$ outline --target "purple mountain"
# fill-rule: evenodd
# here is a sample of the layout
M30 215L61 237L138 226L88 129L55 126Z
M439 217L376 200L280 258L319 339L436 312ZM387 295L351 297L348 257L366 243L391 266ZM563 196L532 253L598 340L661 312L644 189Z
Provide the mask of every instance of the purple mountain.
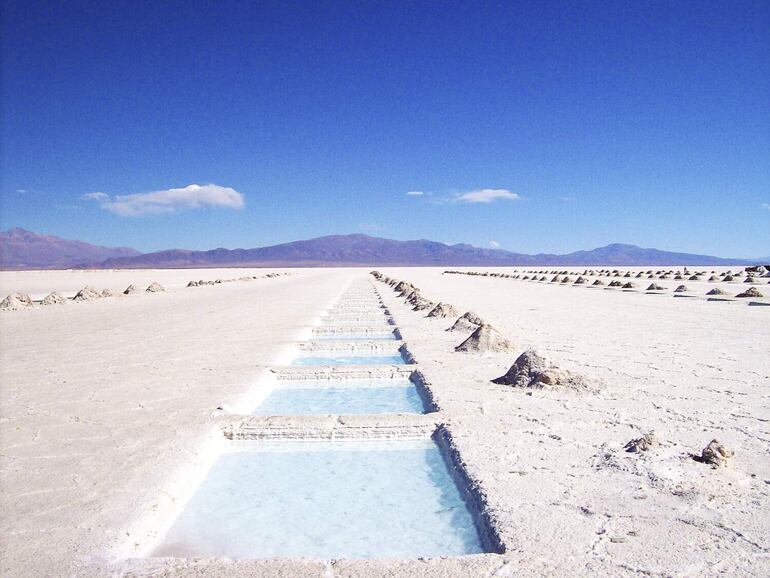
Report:
M42 235L19 228L15 228L4 232L0 233L0 266L6 270L39 269L64 269L87 263L100 262L113 257L134 257L142 254L132 248L110 248L93 245L79 241L68 240L53 236Z
M280 266L526 266L574 266L607 265L630 266L681 265L743 265L758 262L744 259L725 259L711 256L669 252L621 244L613 244L588 251L580 251L563 255L551 254L530 255L495 249L484 249L465 244L448 245L426 240L398 241L357 234L328 236L253 249L215 249L207 251L170 250L141 254L132 249L121 248L111 249L32 233L19 229L0 234L0 251L3 269L42 268L184 268Z
M734 265L747 264L753 261L739 259L725 259L709 256L667 252L654 249L645 249L630 245L614 244L589 251L580 251L564 255L546 254L531 255L493 249L484 249L465 244L448 245L428 240L399 241L354 234L329 236L254 249L217 249L205 251L172 250L149 253L134 257L123 257L109 259L97 265L106 268L174 268L244 266L462 266L595 265Z

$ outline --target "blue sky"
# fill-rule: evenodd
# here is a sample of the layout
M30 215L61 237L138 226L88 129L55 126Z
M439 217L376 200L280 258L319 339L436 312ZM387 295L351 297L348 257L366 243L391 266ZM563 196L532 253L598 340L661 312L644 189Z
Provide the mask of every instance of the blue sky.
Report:
M726 256L766 256L770 245L770 2L502 2L498 3L382 2L30 2L7 0L3 3L0 153L0 223L106 245L129 245L139 249L252 247L328 234L359 232L399 239L424 238L529 252L565 252L617 242Z

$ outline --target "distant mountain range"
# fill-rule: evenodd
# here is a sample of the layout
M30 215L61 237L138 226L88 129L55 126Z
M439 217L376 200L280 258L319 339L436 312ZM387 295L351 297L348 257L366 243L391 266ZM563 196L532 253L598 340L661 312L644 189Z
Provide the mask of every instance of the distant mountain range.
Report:
M19 228L13 228L0 234L0 265L4 270L45 269L59 269L70 268L79 264L101 262L110 258L133 257L141 255L139 251L129 248L111 248L93 245L80 241L68 240L53 236L39 234Z
M215 249L207 251L169 250L142 254L130 248L106 248L34 233L19 228L0 233L0 263L3 269L78 268L122 269L145 268L191 268L281 266L285 267L354 266L585 266L607 265L628 266L683 265L743 265L757 263L765 260L732 259L648 249L626 244L613 244L588 251L579 251L563 255L551 254L530 255L495 249L478 248L465 244L448 245L428 240L398 241L357 234L328 236L253 249Z

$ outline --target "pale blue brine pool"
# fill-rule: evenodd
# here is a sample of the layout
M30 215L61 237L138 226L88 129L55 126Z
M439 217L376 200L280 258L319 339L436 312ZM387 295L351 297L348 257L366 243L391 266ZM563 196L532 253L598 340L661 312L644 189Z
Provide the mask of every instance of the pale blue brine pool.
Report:
M326 559L383 557L406 558L480 553L484 551L474 520L437 447L432 441L390 441L386 442L281 442L220 456L154 553L155 556L198 557L224 556L233 558L306 557Z
M386 333L325 333L313 334L313 340L334 340L359 341L398 340L397 336L392 332Z
M326 366L349 365L404 365L406 362L400 353L392 354L370 354L333 351L314 351L306 355L302 355L294 359L290 364L294 366Z
M314 381L303 384L299 382L276 387L254 411L252 415L273 415L330 414L338 415L353 414L412 413L424 413L428 410L414 384L406 379L354 380Z

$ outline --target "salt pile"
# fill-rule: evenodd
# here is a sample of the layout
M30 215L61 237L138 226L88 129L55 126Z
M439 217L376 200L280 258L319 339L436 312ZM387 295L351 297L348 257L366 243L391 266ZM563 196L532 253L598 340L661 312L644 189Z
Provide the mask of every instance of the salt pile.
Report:
M585 386L584 379L565 370L560 369L533 350L528 350L520 355L505 375L492 380L493 383L528 388L543 388L547 386L562 386L576 388Z
M90 286L86 286L77 293L73 299L75 301L88 301L98 299L102 297L102 295L99 291L94 288Z
M456 352L476 352L493 351L497 352L506 351L512 351L514 348L513 344L496 329L489 324L483 323L473 331L471 335L459 345L455 349Z
M713 439L702 451L700 456L694 456L696 460L710 465L714 468L718 468L727 464L727 460L734 455L734 452L721 444L717 439Z
M427 315L427 317L434 318L438 318L455 317L460 313L450 303L439 302Z
M483 319L474 313L469 311L460 316L456 321L447 331L474 331L476 328L484 323Z
M21 293L15 293L7 296L0 304L0 309L5 310L13 310L33 307L33 303L28 295Z
M41 305L46 305L66 304L66 298L57 292L52 292L41 301Z

